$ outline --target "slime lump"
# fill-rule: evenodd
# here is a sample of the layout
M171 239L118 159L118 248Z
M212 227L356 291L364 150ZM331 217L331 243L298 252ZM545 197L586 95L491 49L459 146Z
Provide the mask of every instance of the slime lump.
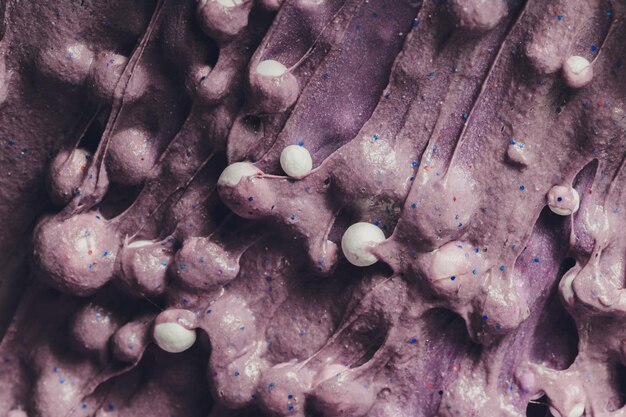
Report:
M0 194L0 328L0 417L136 416L183 417L615 417L626 416L625 185L626 9L621 1L591 0L422 0L163 0L17 1L0 1Z

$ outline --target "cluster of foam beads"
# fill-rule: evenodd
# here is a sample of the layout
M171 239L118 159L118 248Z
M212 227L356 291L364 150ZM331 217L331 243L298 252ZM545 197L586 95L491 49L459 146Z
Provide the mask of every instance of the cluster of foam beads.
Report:
M0 2L0 165L4 178L0 208L0 326L11 319L0 345L0 417L122 416L231 417L454 417L458 416L557 417L626 417L625 236L626 212L626 64L626 10L623 3L600 0L467 0L402 2L395 0L163 0L114 2Z

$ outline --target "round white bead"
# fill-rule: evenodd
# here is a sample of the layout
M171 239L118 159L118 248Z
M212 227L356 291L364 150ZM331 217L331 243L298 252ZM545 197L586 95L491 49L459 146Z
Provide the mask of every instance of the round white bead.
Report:
M168 322L170 323L162 323L155 326L153 334L154 340L161 349L167 352L174 353L180 353L190 348L196 342L196 334L195 330L190 330L177 323Z
M237 162L230 165L224 169L220 176L218 180L218 185L234 187L240 182L241 178L251 176L262 172L250 163L246 162Z
M585 407L584 403L576 403L565 417L580 417L584 414L585 408ZM550 413L555 417L561 417L561 416L560 412L553 407L549 406Z
M368 266L377 262L377 259L368 249L373 246L384 241L385 237L383 231L378 227L372 224L364 222L360 222L352 225L347 229L342 238L341 244L343 253L349 262L356 266Z
M280 157L280 163L283 170L288 176L295 178L303 178L311 172L312 168L312 159L308 150L302 146L296 145L291 145L284 148Z
M583 57L579 56L570 56L565 62L563 66L563 76L567 85L572 88L580 88L588 84L593 79L593 69L589 61Z
M573 187L559 186L554 186L549 192L547 197L549 209L556 214L563 216L567 216L577 212L580 205L580 198L578 192Z
M283 75L288 69L281 63L277 61L273 60L264 60L257 65L256 70L257 73L263 76L272 77L279 77Z
M240 0L216 0L219 4L227 8L231 8L236 7L242 4L242 1Z
M584 414L585 408L585 404L583 403L576 403L572 408L568 414L567 417L580 417Z

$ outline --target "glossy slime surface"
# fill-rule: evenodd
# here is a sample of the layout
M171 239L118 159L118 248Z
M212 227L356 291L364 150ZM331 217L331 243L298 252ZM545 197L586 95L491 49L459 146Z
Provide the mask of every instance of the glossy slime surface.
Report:
M0 345L0 417L134 416L175 417L416 417L490 416L626 417L625 179L626 9L622 1L588 0L197 0L51 0L47 2L0 0L0 262L0 302L11 321Z

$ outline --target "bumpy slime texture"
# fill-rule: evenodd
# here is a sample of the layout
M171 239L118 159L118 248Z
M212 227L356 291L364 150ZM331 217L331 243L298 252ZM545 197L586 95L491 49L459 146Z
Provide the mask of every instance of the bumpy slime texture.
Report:
M626 262L626 113L626 6L620 0L83 0L0 0L0 277L0 302L11 321L0 345L0 417L137 416L170 417L409 417L498 416L626 417Z

